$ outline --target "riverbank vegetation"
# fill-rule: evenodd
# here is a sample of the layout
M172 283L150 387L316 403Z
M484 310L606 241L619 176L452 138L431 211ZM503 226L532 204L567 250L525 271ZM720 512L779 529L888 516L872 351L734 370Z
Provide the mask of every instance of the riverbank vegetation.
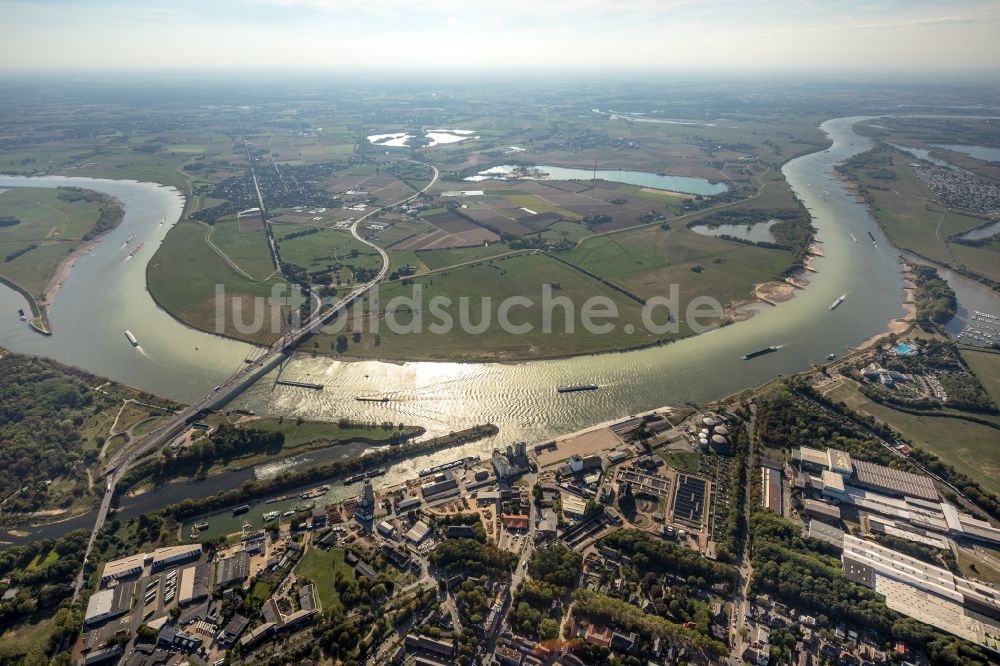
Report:
M484 424L423 441L382 448L362 457L316 466L298 472L286 472L272 478L246 481L238 488L196 500L188 498L181 502L164 508L164 513L175 519L180 520L258 499L311 484L370 469L396 461L480 440L497 434L498 428L491 424Z
M84 508L96 500L90 484L90 474L99 462L102 447L126 400L148 416L162 414L174 407L172 403L99 378L83 371L40 358L0 351L0 440L5 444L0 449L0 496L5 499L0 524L14 525L57 518Z
M914 300L916 308L916 319L924 326L932 329L942 327L952 320L956 314L958 305L955 293L945 280L941 279L936 269L932 267L911 263L910 268L914 276L915 287Z
M31 298L31 308L36 315L40 312L41 302L61 263L85 242L94 239L118 226L123 217L124 211L120 203L107 195L88 190L66 187L52 188L16 187L0 191L0 218L18 223L0 224L0 256L5 258L0 264L0 277L18 287Z
M157 455L147 457L130 471L118 486L124 491L151 483L155 486L182 478L203 478L220 472L241 469L317 449L353 443L363 443L371 445L397 445L423 433L424 429L388 423L380 424L356 424L345 420L339 423L307 422L301 419L254 419L238 426L222 419L212 432L195 436L181 448L166 447Z

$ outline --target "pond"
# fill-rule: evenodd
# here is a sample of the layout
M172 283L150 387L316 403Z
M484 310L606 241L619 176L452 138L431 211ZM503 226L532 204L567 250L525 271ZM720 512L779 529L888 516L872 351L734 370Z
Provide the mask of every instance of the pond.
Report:
M714 226L705 224L697 225L689 228L695 232L703 235L716 236L729 236L752 242L776 242L770 228L779 221L775 219L770 219L753 225L731 224Z

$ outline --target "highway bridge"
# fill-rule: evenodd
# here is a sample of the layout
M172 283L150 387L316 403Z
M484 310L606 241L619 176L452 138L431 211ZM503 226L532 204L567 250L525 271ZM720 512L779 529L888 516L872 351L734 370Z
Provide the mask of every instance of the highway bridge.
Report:
M429 190L439 179L439 170L431 165L433 176L429 183L418 192L392 204L375 208L355 220L350 227L350 233L358 240L376 250L382 259L382 268L374 279L356 287L345 297L325 308L318 308L296 329L282 336L280 340L263 349L259 356L236 371L208 393L187 407L176 413L167 421L146 435L133 446L124 447L107 461L100 473L107 480L105 493L86 550L83 567L75 583L73 600L77 598L83 586L88 560L98 533L106 520L117 484L136 460L164 445L186 430L199 414L206 410L217 409L229 402L287 358L303 340L320 329L362 297L386 277L390 267L389 257L385 250L359 235L359 226L363 221L386 208L407 203ZM261 211L266 210L261 199Z

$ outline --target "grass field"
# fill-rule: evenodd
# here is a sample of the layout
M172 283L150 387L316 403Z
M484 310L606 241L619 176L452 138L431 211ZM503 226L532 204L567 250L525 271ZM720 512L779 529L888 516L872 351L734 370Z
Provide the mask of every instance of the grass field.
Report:
M511 204L519 208L526 208L538 213L556 213L569 220L580 220L582 216L569 210L550 203L537 196L530 194L517 194L509 193L502 197ZM524 212L524 216L530 213Z
M963 265L975 272L994 280L1000 280L1000 254L990 246L975 248L948 241L949 237L982 225L985 220L948 210L934 199L933 193L923 185L909 165L915 158L905 153L892 149L876 149L875 155L891 159L891 165L886 167L896 178L890 181L875 180L870 176L878 170L861 168L852 170L852 177L857 178L873 200L873 207L876 218L895 246L913 251L928 258L953 266Z
M968 551L970 550L960 547L956 549L956 559L961 573L965 576L977 579L990 584L995 585L1000 584L1000 572L988 561L977 556L977 553Z
M511 251L508 245L499 242L486 245L480 245L472 247L428 250L420 250L415 253L422 263L432 270L437 270L451 266L479 259L485 259Z
M92 229L99 217L100 205L96 203L63 201L58 198L59 190L51 188L28 188L16 187L0 192L0 217L14 217L20 220L20 224L0 227L0 276L16 284L39 300L61 261L81 244L83 235ZM3 258L33 244L39 246L7 262Z
M387 430L377 426L369 427L351 425L343 428L337 423L310 421L299 422L293 419L279 420L275 418L260 418L249 422L246 427L272 432L282 432L285 438L283 450L284 455L291 454L292 450L317 441L327 444L349 441L364 438L375 440L385 440L398 433L397 429ZM410 427L404 429L403 433L413 433L417 429Z
M324 611L343 610L338 593L332 584L337 572L342 572L349 578L355 578L353 568L344 561L345 550L338 548L332 548L328 550L322 550L311 546L304 555L296 567L296 574L301 577L310 579L316 584L317 592Z
M682 308L693 297L703 295L713 296L723 305L751 297L755 284L771 280L787 268L792 255L786 250L760 248L697 234L677 224L666 232L658 224L617 233L591 237L563 256L569 261L629 289L643 297L666 295L668 286L675 283L680 287Z
M348 269L341 279L346 282L353 282L353 270L362 269L373 269L378 270L381 266L381 257L375 250L355 238L347 231L328 229L322 229L318 232L294 238L282 240L285 235L310 229L305 225L282 225L274 226L274 233L278 243L282 262L298 265L310 272L321 271L330 266L342 265Z
M225 218L217 222L210 229L208 240L222 252L231 261L254 280L258 281L267 279L275 270L264 229L260 228L245 230L241 230L235 218Z
M0 661L13 664L33 663L48 664L48 658L44 656L49 640L56 630L56 623L52 617L45 618L28 618L21 624L4 632L0 641Z
M985 351L980 351L963 348L960 353L964 359L995 403L1000 407L1000 353Z
M378 334L373 333L369 320L359 342L349 341L348 355L397 359L505 360L588 353L651 343L662 337L645 330L642 324L640 304L577 270L543 254L524 254L482 262L415 278L413 286L395 282L383 286L379 293ZM413 297L415 285L422 290L422 306L419 310L423 333L398 333L391 330L385 318L385 309L395 297ZM587 297L604 296L618 308L619 318L612 320L615 329L608 334L589 333L583 329L580 316L582 306ZM543 332L542 288L546 284L559 286L551 292L553 297L567 297L574 305L575 335L565 335L566 310L560 307L552 308L552 334ZM523 334L506 333L497 324L500 302L511 296L524 296L534 301L531 307L517 305L509 310L509 322L516 326L528 323L532 330ZM430 309L430 300L438 296L450 298L452 303L444 309L455 324L447 334L435 334L430 327L441 322L441 317ZM465 307L468 321L473 325L481 323L484 309L490 314L489 327L481 334L468 332L460 325L459 300L462 296L469 299ZM314 339L320 352L333 355L337 335L323 334ZM414 311L400 309L394 321L405 327L414 321ZM634 326L634 332L629 334L624 330L627 324ZM481 297L491 297L488 304Z
M698 471L698 465L700 457L699 453L688 451L661 451L660 455L669 466L681 472L696 474Z
M147 267L147 281L150 292L158 303L181 321L195 328L212 332L216 332L216 285L224 285L227 297L227 315L224 322L224 330L227 335L253 341L265 340L271 333L269 325L256 335L240 333L234 325L231 306L233 297L240 298L246 304L244 318L247 322L251 321L252 301L254 297L268 298L276 279L260 283L249 280L235 271L209 247L205 240L207 226L193 222L182 222L171 229Z
M1000 493L1000 454L996 446L998 430L957 418L921 416L904 413L871 401L860 393L854 385L845 383L825 395L832 400L845 402L849 407L871 415L881 422L887 423L918 447L933 453L960 472L977 482L986 490L993 493Z

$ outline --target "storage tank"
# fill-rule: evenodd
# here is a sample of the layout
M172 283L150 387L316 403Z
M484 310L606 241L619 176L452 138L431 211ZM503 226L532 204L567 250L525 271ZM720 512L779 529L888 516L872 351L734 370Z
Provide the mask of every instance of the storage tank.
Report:
M728 428L724 425L719 425L715 427L714 432L727 438L729 434Z
M712 444L718 446L727 446L727 439L723 435L716 434L712 436Z
M709 417L705 417L702 422L705 427L709 428L713 428L716 424L715 420L713 418Z

